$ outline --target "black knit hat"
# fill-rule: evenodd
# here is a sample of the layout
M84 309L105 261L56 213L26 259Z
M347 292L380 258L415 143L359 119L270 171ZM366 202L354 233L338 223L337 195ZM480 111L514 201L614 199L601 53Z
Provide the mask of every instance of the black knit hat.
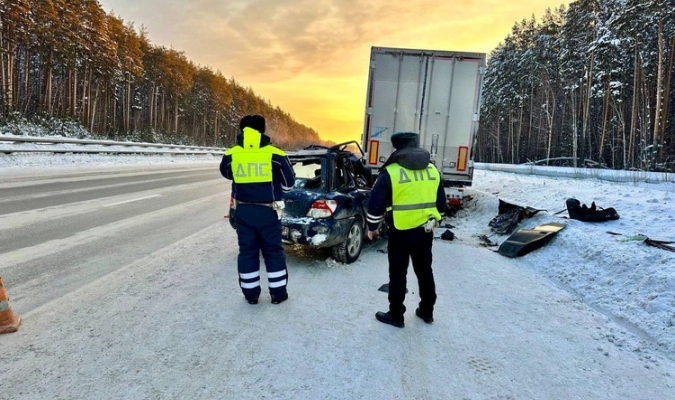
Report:
M258 131L261 133L265 133L265 120L263 116L259 115L247 115L241 119L240 124L240 129L242 132L244 128L249 127Z
M415 148L419 147L419 134L412 132L396 132L391 137L391 143L395 149L400 150L406 148Z

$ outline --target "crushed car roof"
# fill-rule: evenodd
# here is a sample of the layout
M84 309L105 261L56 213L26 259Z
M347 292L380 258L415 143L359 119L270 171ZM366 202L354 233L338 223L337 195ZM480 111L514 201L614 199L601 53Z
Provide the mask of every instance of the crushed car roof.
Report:
M329 153L347 153L354 154L346 148L350 145L356 145L362 153L360 146L356 141L347 142L338 144L331 147L327 147L318 145L310 145L304 149L293 152L286 152L289 157L313 157L321 156L325 155Z
M293 152L286 152L289 157L313 156L322 156L328 153L328 149L325 149L321 150L301 150Z

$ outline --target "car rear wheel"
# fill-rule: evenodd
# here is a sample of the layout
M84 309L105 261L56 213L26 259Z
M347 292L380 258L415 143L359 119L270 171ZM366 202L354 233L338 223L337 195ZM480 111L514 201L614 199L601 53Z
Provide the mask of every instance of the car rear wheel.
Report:
M344 242L339 245L332 248L333 258L340 262L349 264L355 262L358 258L361 252L363 245L363 230L361 222L358 219L351 222Z

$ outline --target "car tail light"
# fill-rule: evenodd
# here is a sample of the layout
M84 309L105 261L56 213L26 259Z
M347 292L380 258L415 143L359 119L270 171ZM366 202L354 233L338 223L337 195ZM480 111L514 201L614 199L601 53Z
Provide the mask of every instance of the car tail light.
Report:
M337 201L333 200L316 200L313 204L308 213L307 216L315 219L331 217L335 211L337 207Z

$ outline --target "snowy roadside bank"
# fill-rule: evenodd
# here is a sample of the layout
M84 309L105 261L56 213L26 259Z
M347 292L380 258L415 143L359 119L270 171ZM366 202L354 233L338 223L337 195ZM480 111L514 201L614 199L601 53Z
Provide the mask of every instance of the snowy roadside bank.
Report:
M0 173L4 170L15 170L29 168L70 168L129 165L144 165L181 164L219 162L221 157L214 155L127 155L89 154L27 154L22 153L0 154Z
M169 147L144 147L144 145L157 146L163 145L127 141L110 144L106 141L100 144L64 143L43 143L0 141L0 169L16 169L38 167L98 166L109 165L166 164L199 163L220 160L220 154L188 154L195 149L177 149ZM79 151L119 151L121 154L73 153L66 153L70 150ZM6 138L36 138L28 135L20 136L2 133L8 127L0 127L0 133ZM62 140L72 140L72 138L42 134L38 138ZM126 152L170 152L176 154L122 154ZM59 151L61 153L50 153L49 150ZM12 153L3 153L3 151L15 151Z
M626 237L609 235L608 230L630 236L640 233L655 239L675 240L675 190L671 183L649 184L619 183L558 177L556 178L478 170L475 175L474 186L469 190L475 195L476 201L458 215L456 234L466 241L478 246L478 239L474 235L490 232L487 223L497 214L498 198L519 204L549 210L521 223L519 228L530 228L547 222L564 222L569 225L547 246L515 261L521 267L546 277L569 290L588 304L648 336L672 357L675 357L675 253L647 246L640 241L626 241ZM564 219L565 212L556 217L551 214L565 208L565 199L574 197L587 204L595 200L600 207L615 207L621 217L619 220L596 224ZM492 237L501 244L509 236Z
M479 163L475 163L473 167L477 170L483 170L514 173L519 174L543 176L559 178L595 179L612 182L635 183L643 182L650 183L670 183L675 184L675 173L663 173L643 171L629 171L583 168L561 167L522 165Z

